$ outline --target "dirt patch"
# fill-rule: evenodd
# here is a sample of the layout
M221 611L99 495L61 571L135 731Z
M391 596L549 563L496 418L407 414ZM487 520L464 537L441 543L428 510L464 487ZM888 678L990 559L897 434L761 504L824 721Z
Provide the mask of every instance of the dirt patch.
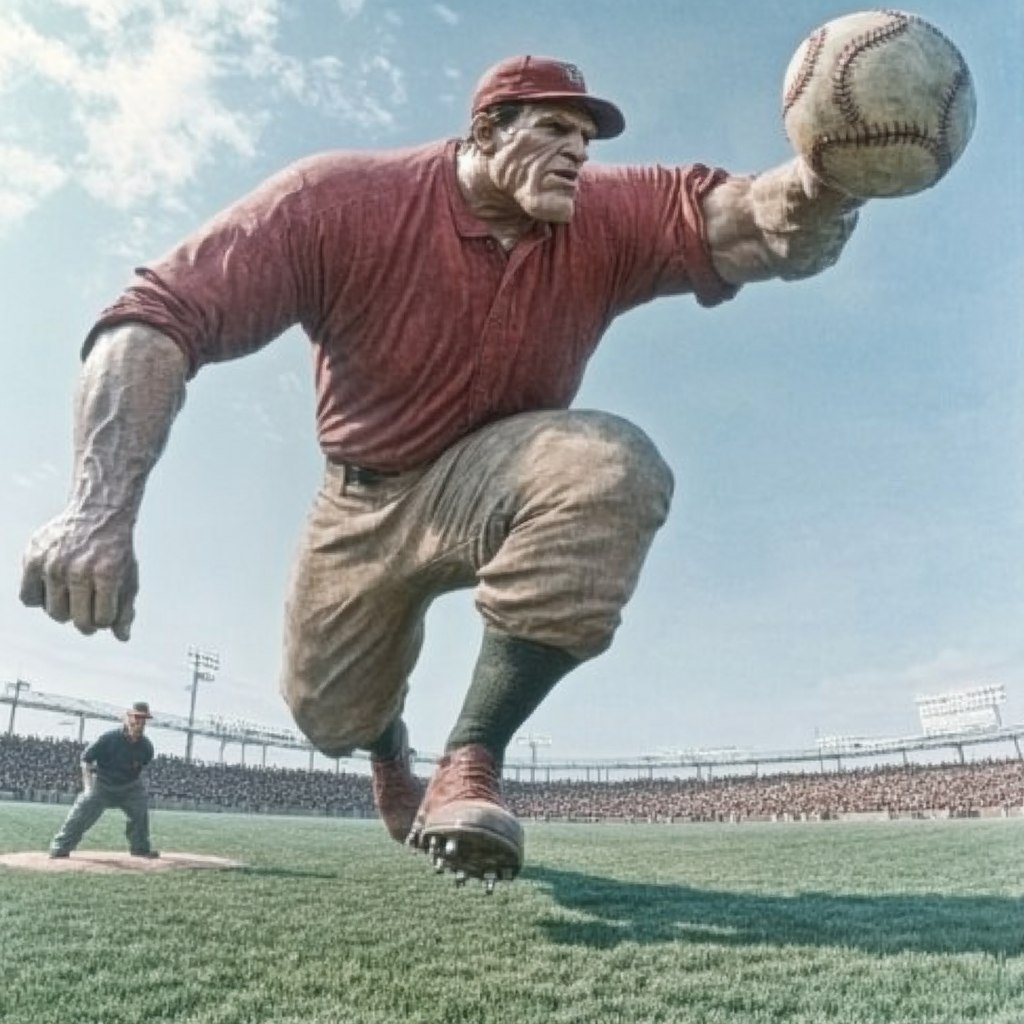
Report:
M160 858L150 859L134 857L123 851L107 851L88 850L74 852L67 858L51 859L46 851L33 851L4 854L0 855L0 867L9 867L48 872L62 872L141 873L172 870L178 868L203 869L225 869L243 867L242 863L222 857L187 853L161 852Z

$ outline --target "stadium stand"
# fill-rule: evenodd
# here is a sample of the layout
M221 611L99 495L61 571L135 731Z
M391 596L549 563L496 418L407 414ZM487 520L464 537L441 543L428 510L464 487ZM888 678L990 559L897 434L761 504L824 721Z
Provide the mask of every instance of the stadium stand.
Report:
M727 821L797 819L835 819L851 815L967 817L990 813L1019 814L1024 806L1024 763L1006 760L922 766L918 765L859 768L839 772L737 776L712 779L660 779L597 783L565 782L542 784L506 784L515 811L523 817L602 820L612 818L663 821Z
M1024 816L1024 761L987 759L956 764L879 766L831 772L783 773L705 778L661 778L598 782L564 781L536 782L505 781L506 795L517 816L534 820L686 822L690 821L825 820L864 815L879 817ZM155 807L269 813L297 813L370 818L375 814L367 775L342 772L185 761L177 757L158 756L148 770L147 783ZM73 740L0 735L0 795L7 799L69 803L80 784L79 758L84 745Z

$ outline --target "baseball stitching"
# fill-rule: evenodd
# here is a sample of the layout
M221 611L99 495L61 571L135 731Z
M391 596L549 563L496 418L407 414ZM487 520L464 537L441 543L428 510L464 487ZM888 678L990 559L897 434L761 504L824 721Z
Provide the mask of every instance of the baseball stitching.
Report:
M828 153L843 148L875 148L906 145L915 146L927 152L935 163L937 179L941 177L952 167L953 159L949 144L948 131L957 97L970 80L970 73L957 49L945 35L918 17L895 10L878 11L890 19L886 23L864 33L844 46L837 59L832 77L833 101L850 128L842 132L826 133L814 141L810 156L811 169L827 180L824 164ZM852 82L854 66L857 60L871 49L889 41L907 31L912 22L920 24L945 44L957 56L959 68L942 99L936 138L932 136L927 128L914 122L876 123L866 121L857 103ZM785 106L786 112L806 88L815 66L805 61ZM820 30L812 58L816 62L824 42L824 32Z
M929 31L946 45L957 57L958 69L942 101L938 132L942 153L942 171L943 175L951 167L954 159L949 146L949 127L955 103L962 89L970 84L970 71L957 47L941 32L932 25L925 23Z
M815 140L811 150L810 163L815 173L824 180L828 181L830 177L824 166L827 155L833 151L846 148L883 148L889 146L916 146L928 153L935 163L938 177L949 168L950 158L948 147L929 136L926 130L915 124L863 124L850 127L840 134L832 133L823 135Z
M911 19L899 12L893 11L882 11L891 19L885 24L877 27L850 41L842 50L837 59L833 74L833 100L846 121L852 125L862 120L853 92L851 81L853 66L856 60L872 48L887 42L906 31Z
M807 40L807 45L798 73L794 76L785 96L783 106L783 119L803 94L812 78L825 43L827 32L823 26L813 31Z

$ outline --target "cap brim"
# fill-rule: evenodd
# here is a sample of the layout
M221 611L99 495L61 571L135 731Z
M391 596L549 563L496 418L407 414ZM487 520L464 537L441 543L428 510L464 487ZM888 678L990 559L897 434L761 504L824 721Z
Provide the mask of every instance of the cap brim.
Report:
M526 103L540 101L564 101L583 107L590 115L594 121L596 130L595 139L608 139L618 137L625 130L625 119L619 108L609 101L591 95L571 92L551 92L520 96L507 97L516 102ZM498 96L490 100L488 104L501 101L502 97Z

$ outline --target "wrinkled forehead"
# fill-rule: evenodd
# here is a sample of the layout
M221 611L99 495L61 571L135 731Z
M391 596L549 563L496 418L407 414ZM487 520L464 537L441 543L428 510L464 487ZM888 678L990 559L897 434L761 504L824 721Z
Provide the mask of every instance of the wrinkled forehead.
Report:
M524 101L516 123L528 128L544 120L555 118L572 127L577 127L591 135L596 132L596 123L584 106L571 101L551 100Z

